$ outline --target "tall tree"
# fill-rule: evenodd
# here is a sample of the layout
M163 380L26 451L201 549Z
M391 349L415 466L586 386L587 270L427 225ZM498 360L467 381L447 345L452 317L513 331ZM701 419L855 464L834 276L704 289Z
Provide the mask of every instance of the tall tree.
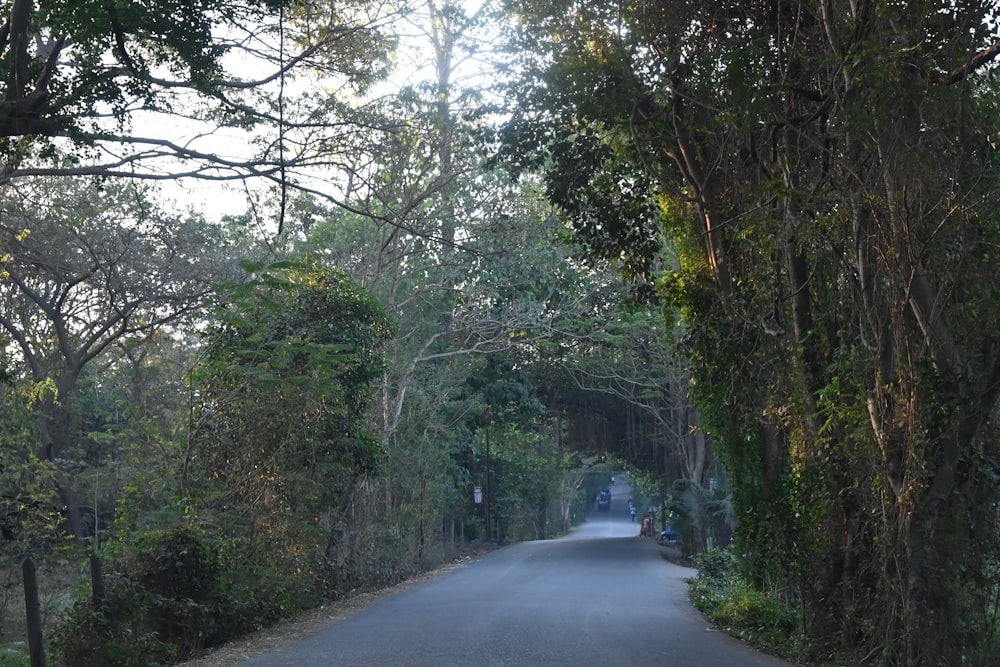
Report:
M226 277L228 259L204 252L207 245L223 250L215 229L194 215L178 216L158 210L141 190L126 184L100 188L86 180L43 180L22 185L5 199L0 235L5 257L0 293L0 325L20 355L28 380L35 385L41 458L52 462L64 457L76 439L74 393L84 369L96 359L117 353L116 345L151 336L198 310L216 282ZM61 487L74 535L82 537L87 531L80 521L71 481L64 479Z
M806 634L818 651L840 651L858 660L879 654L884 664L989 663L992 631L979 624L988 617L991 557L997 536L996 515L982 510L997 499L992 418L996 406L1000 352L991 313L997 312L988 251L999 231L992 180L997 166L990 138L995 132L993 62L1000 50L992 2L957 3L660 3L629 7L596 3L526 3L509 6L522 18L520 106L504 137L515 165L545 169L549 196L574 216L580 237L598 254L617 256L639 277L648 274L661 223L680 252L680 264L665 274L661 292L685 319L697 393L729 467L751 574L759 582L790 576L804 605Z
M224 517L228 533L247 546L247 557L302 572L312 593L324 577L337 577L348 557L361 557L359 550L343 548L340 521L350 504L358 479L376 474L384 460L384 447L367 429L366 418L376 382L384 371L382 346L392 333L392 323L376 301L352 283L345 274L305 260L255 268L254 279L238 288L207 330L208 344L203 360L193 375L198 397L195 425L184 465L184 493L205 516Z
M463 411L472 407L457 390L477 363L466 358L511 349L528 338L552 334L551 323L582 300L574 285L579 274L551 244L559 223L533 191L517 188L487 172L472 144L482 92L460 85L464 62L475 50L476 18L454 3L428 3L415 7L410 21L435 47L418 55L431 80L405 88L380 104L381 119L373 122L372 149L364 154L374 162L356 170L374 175L353 193L352 208L367 217L330 208L317 199L293 201L290 220L301 219L303 245L332 265L342 267L380 298L400 323L399 337L390 347L390 362L380 406L381 430L390 452L390 476L397 475L400 482L385 485L391 525L415 545L419 558L432 551L443 523L446 534L464 518L464 498L472 492L453 451L466 447L473 436ZM447 498L448 516L435 515L442 510L430 500ZM289 227L293 239L301 230Z

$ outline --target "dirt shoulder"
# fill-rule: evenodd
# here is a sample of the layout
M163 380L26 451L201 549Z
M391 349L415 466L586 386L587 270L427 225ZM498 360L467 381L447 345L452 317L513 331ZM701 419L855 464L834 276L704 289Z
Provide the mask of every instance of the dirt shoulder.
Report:
M306 611L252 634L207 651L203 655L178 665L176 667L231 667L259 655L276 649L317 633L330 626L347 619L376 602L399 594L411 587L443 576L468 565L493 549L484 548L469 555L465 555L430 571L420 574L392 587L372 592L362 593L340 600L327 603L315 609Z

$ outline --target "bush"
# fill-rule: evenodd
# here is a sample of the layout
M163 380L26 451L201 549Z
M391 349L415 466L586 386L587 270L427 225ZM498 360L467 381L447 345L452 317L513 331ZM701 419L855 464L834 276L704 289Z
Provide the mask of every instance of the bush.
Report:
M223 561L218 544L193 525L181 523L163 531L154 531L139 537L131 554L109 564L106 597L100 609L95 609L85 600L77 602L53 631L52 644L55 663L75 667L127 667L155 662L167 663L190 656L197 651L259 628L280 616L283 611L275 600L282 597L267 585L273 579L255 569L255 563L233 558Z
M800 630L800 620L798 610L786 601L775 591L763 591L755 589L739 576L737 556L731 547L699 555L695 560L698 573L695 578L688 580L690 586L689 593L693 604L718 627L730 634L741 638L760 649L775 653L787 655L792 654L794 641Z
M21 651L9 648L4 649L0 646L0 667L30 667L30 663L29 656Z
M188 524L179 524L164 532L152 534L145 545L141 545L129 569L142 588L149 593L160 597L204 603L208 601L217 589L219 577L219 554L201 531Z
M795 609L786 604L775 595L740 586L734 590L731 596L717 608L713 618L717 625L759 647L774 650L787 646L798 629L798 616Z
M137 598L125 590L116 590L107 597L104 608L95 611L86 600L77 601L58 625L53 630L50 637L53 664L69 667L130 667L155 663L172 663L177 655L177 647L159 640L144 621L142 610Z
M703 584L716 589L726 589L731 587L739 580L738 565L734 551L732 547L717 549L695 556L695 566L698 571L697 580Z
M202 647L213 633L219 620L213 612L218 603L219 579L219 559L217 551L200 531L188 524L179 524L164 532L152 534L148 544L143 545L129 565L127 575L130 581L135 582L137 591L141 596L151 626L161 640L177 646L184 656Z

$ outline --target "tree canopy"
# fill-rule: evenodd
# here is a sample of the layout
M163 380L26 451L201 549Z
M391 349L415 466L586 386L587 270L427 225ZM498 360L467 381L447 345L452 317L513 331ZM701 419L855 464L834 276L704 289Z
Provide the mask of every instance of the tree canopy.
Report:
M672 510L688 553L732 539L745 592L801 616L800 660L905 665L995 663L1000 472L995 419L1000 388L1000 321L993 266L1000 235L996 138L1000 28L992 1L604 3L558 0L489 3L244 0L98 1L12 0L1 40L0 383L0 536L0 564L24 553L5 538L22 535L53 564L62 521L109 569L106 585L95 567L92 600L69 611L55 641L67 663L83 664L115 654L123 665L172 660L297 608L367 586L391 583L483 540L544 538L573 525L611 472L627 469L643 506L654 506L664 527ZM244 187L248 209L215 219L158 196L148 181L190 180ZM492 57L490 74L465 79L467 62ZM480 40L503 35L505 53ZM397 65L418 62L406 82Z
M993 3L664 3L649 5L509 3L519 23L512 42L521 72L511 90L518 103L500 137L500 154L519 167L542 171L550 199L571 215L593 255L618 256L643 281L654 275L661 239L677 253L658 282L667 312L681 318L697 396L731 477L748 573L758 583L790 577L790 590L804 605L806 634L818 650L854 656L885 655L886 665L960 661L970 650L985 660L990 634L968 619L985 615L989 600L969 593L963 582L989 578L997 517L980 509L999 492L993 471L992 421L1000 363L995 326L981 319L996 309L989 256L998 231L995 200L995 60L1000 51Z
M264 184L304 187L305 172L351 161L330 142L330 132L349 143L352 123L364 124L344 102L307 90L322 78L330 91L338 87L359 92L382 75L390 39L381 33L388 9L362 3L294 3L283 0L239 0L232 2L194 0L148 3L125 1L42 2L15 0L1 32L4 101L0 102L0 134L3 165L0 180L43 174L83 174L164 180L190 177L214 181L260 180ZM342 189L326 195L345 197ZM319 122L342 115L341 121Z

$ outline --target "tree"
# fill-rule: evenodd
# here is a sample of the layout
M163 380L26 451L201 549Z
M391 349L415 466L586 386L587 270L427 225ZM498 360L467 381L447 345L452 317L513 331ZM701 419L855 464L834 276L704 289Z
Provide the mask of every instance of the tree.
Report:
M382 445L366 431L366 416L373 394L373 384L383 373L382 347L394 328L377 302L358 288L342 273L305 260L254 267L255 279L237 288L208 330L204 360L193 376L197 393L196 424L184 464L183 491L206 514L227 516L242 525L250 554L275 539L287 553L274 553L274 562L290 557L309 572L317 572L316 552L321 553L320 566L336 548L336 519L349 503L355 481L378 470L384 457ZM333 517L319 527L317 516Z
M530 339L554 335L553 322L574 311L584 299L576 289L579 273L554 242L560 222L530 188L516 188L485 170L473 144L481 101L480 91L460 86L461 62L476 51L470 43L477 27L476 18L453 4L428 3L417 8L411 20L436 46L428 52L434 80L405 89L382 105L369 140L375 160L365 168L375 176L366 190L358 190L350 207L368 217L334 209L316 198L294 198L289 209L289 237L329 265L347 268L355 280L377 295L401 325L398 338L389 347L390 361L379 408L382 437L388 447L390 466L384 492L387 522L422 560L447 541L467 517L466 499L472 495L464 460L474 436L465 411L475 409L475 401L457 392L485 355L512 350Z
M690 379L684 358L672 345L671 332L664 331L662 316L630 301L625 285L620 285L620 293L608 292L607 303L585 317L579 317L563 326L574 334L543 342L537 363L540 367L537 383L552 387L546 394L552 402L576 413L573 404L580 401L580 394L591 394L583 402L599 404L610 427L616 435L615 453L622 462L654 480L656 490L666 497L679 480L698 488L708 486L719 471L709 441L701 424L701 416L689 395ZM686 546L697 552L704 551L706 531L701 497L695 493L691 509L693 533ZM561 376L570 384L552 384L552 380Z
M36 454L37 430L28 405L31 399L24 394L31 389L11 383L0 384L0 414L4 420L0 438L0 500L0 560L3 568L16 568L27 554L44 550L59 542L61 535L59 505L51 500L54 486L53 471L40 463Z
M350 162L336 145L355 151L351 128L354 110L333 96L308 93L320 78L327 90L361 91L384 74L389 40L383 39L382 28L392 12L388 6L365 3L289 2L285 0L178 0L158 3L86 1L76 2L13 0L0 39L4 47L0 68L5 73L0 114L1 181L36 175L92 174L162 180L189 177L216 182L259 178L285 192L291 187L315 188L325 176L339 187L324 189L326 197L343 197L344 183L328 170Z
M20 355L26 380L34 386L34 408L38 416L39 457L53 463L68 456L77 439L76 387L86 367L99 358L113 356L119 345L153 336L199 310L215 282L225 278L227 257L220 260L203 249L210 244L223 251L213 228L194 215L185 218L157 210L141 190L124 184L100 188L85 180L41 180L8 192L0 225L0 241L5 252L4 279L0 285L0 325ZM81 538L89 533L81 522L71 480L64 476L59 487L73 534Z
M519 106L503 137L514 165L544 169L549 197L574 216L580 237L596 255L625 257L624 266L648 284L661 224L681 260L662 275L661 295L683 320L698 400L730 474L748 573L754 582L789 581L803 601L805 633L818 653L840 652L856 661L879 654L884 664L990 662L990 629L979 625L989 609L989 574L998 527L991 507L999 492L992 464L998 367L996 327L983 319L996 310L988 249L998 234L993 176L998 165L988 139L997 129L990 109L999 44L991 3L912 3L903 9L892 3L668 3L627 8L596 3L511 5L523 20Z

